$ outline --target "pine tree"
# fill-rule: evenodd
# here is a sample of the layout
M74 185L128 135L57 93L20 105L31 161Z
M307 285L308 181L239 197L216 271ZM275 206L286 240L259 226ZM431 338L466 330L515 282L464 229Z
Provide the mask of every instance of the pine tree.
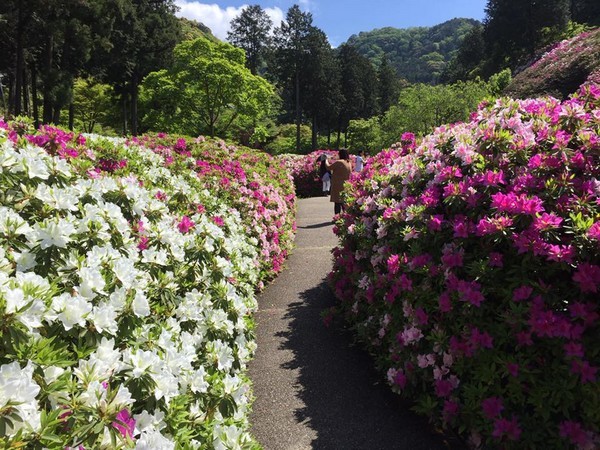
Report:
M388 59L384 54L378 72L379 90L378 94L379 108L380 113L384 114L391 106L397 102L400 87L398 74L394 68L389 63Z
M243 49L246 53L246 65L251 70L252 74L256 75L263 64L266 54L271 44L271 40L269 34L273 23L264 10L258 5L253 5L244 8L240 15L231 21L231 31L228 32L227 40L235 46Z

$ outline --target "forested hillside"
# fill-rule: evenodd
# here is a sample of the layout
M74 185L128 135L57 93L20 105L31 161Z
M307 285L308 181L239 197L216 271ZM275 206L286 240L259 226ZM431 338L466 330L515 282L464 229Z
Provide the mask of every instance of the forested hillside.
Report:
M400 76L413 83L433 83L437 82L446 65L454 56L466 34L479 22L473 19L456 18L432 27L418 27L403 29L388 27L360 33L350 37L347 43L357 48L361 54L367 57L377 65L385 54Z

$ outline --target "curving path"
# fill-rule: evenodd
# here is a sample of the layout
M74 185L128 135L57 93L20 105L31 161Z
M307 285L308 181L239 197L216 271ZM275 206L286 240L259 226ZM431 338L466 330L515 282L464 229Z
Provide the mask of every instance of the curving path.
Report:
M296 248L288 261L286 269L265 291L259 299L259 310L256 316L258 349L249 371L254 387L255 401L251 418L253 434L265 450L333 449L350 450L404 449L419 450L462 448L455 442L450 443L431 429L426 420L416 416L388 388L373 368L373 362L367 354L353 345L351 335L340 328L324 326L320 317L321 310L336 303L325 279L332 266L331 249L338 243L332 231L331 220L334 208L327 197L300 200L298 206Z

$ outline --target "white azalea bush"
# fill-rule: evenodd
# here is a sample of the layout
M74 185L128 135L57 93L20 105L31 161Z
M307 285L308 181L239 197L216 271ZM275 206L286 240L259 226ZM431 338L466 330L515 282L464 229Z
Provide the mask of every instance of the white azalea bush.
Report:
M247 430L250 389L244 370L254 349L252 313L256 307L254 291L260 281L258 239L248 237L239 212L204 188L193 170L175 172L164 166L162 156L141 147L128 149L121 144L88 137L87 154L62 146L40 148L35 138L19 136L19 129L0 121L0 440L5 448L94 449L256 448ZM132 166L140 168L124 176L86 169L100 148L130 152Z

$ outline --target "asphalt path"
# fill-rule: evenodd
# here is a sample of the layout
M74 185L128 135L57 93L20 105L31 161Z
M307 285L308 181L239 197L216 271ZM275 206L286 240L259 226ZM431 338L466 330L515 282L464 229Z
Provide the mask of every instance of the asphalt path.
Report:
M417 416L386 386L383 377L375 371L372 358L353 343L352 335L340 325L325 327L320 315L323 310L335 304L335 299L326 282L326 277L332 267L331 249L338 243L332 229L333 204L325 197L298 200L296 248L289 258L285 271L259 296L259 310L256 316L258 349L255 358L250 365L249 374L253 382L255 399L251 416L252 433L265 450L344 449L371 450L384 449L413 450L460 449L462 445L435 432L425 419Z

